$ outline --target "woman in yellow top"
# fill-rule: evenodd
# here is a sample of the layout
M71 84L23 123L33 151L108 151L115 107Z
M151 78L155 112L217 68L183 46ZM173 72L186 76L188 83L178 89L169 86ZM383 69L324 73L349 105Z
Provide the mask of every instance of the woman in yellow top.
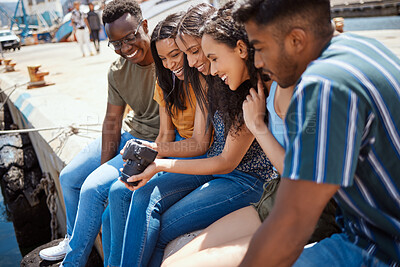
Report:
M186 158L203 157L209 147L211 136L211 129L206 129L207 108L197 105L203 101L196 101L196 97L192 87L185 79L183 67L185 61L184 54L175 43L175 34L178 23L183 14L177 13L168 16L165 20L158 23L153 32L150 45L155 65L157 81L153 99L159 103L160 123L160 129L159 134L154 143L142 142L158 151L158 157ZM128 190L122 182L116 181L111 187L109 195L109 205L103 215L103 238L104 266L119 266L120 262L126 220L131 200L132 191Z
M160 121L160 128L159 133L155 141L156 144L175 141L180 141L192 137L193 132L196 107L196 99L190 83L188 85L186 90L184 90L184 85L180 85L181 89L176 91L183 91L181 96L184 100L182 104L182 108L181 109L174 105L170 106L163 97L168 95L167 91L162 89L157 79L153 100L154 99L159 105Z

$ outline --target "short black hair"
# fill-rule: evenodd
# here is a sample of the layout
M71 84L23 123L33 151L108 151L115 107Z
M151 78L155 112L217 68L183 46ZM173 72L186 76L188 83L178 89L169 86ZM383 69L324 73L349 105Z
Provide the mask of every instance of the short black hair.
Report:
M269 25L274 24L281 33L282 34L286 34L294 27L302 26L313 32L314 35L319 38L323 38L333 33L333 30L331 22L330 5L330 0L245 0L240 0L236 2L234 10L234 17L240 22L246 22L253 19L258 25Z
M128 13L137 19L138 22L143 19L142 12L140 7L138 3L134 0L114 0L112 1L106 5L102 15L103 24L110 23L114 22L125 14Z

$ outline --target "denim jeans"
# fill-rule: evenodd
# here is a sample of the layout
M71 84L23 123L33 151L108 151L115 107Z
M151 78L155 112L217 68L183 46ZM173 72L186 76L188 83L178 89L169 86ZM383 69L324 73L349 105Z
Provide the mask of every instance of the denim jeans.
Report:
M104 266L119 266L121 258L124 233L130 205L133 192L126 188L124 184L118 180L111 185L109 196L109 204L104 212L102 216L102 243L104 258ZM156 176L163 174L159 173Z
M330 237L323 240L311 247L304 250L293 266L296 267L314 267L327 266L331 267L354 266L379 267L387 267L387 265L372 255L369 254L364 250L349 241L345 232L340 234L335 234Z
M123 182L117 181L110 187L109 200L109 204L103 214L102 219L102 243L104 258L104 266L119 266L121 255L123 238L126 220L128 215L131 197L133 192L126 188Z
M165 248L168 243L183 234L207 227L212 223L231 212L246 206L259 200L263 191L263 181L256 176L236 170L228 174L218 175L194 175L166 173L150 180L146 185L133 193L126 223L122 253L121 266L160 266Z
M63 192L64 200L66 208L67 226L67 234L71 238L69 243L71 250L66 256L63 262L63 266L84 266L90 253L95 239L100 229L102 216L108 196L110 186L119 176L119 170L123 165L122 157L119 153L112 159L106 163L100 166L101 154L101 138L98 138L81 151L62 171L60 175L60 181ZM121 136L118 152L121 150L127 141L134 138L130 133L123 132Z
M128 190L122 182L116 180L110 188L109 197L109 204L103 214L102 223L102 240L104 259L104 266L119 266L120 264L125 226L131 201L132 191ZM176 131L175 141L185 140ZM181 159L193 159L206 157L206 154L201 156L188 158L178 158ZM155 175L152 179L165 173L162 172Z

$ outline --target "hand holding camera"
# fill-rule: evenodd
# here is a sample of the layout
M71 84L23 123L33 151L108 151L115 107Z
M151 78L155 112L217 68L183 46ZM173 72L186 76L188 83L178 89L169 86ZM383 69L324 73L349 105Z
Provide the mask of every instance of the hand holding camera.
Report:
M139 181L133 182L127 182L127 179L133 175L136 175L141 173L146 169L149 164L153 162L156 157L158 152L148 147L143 145L139 140L131 139L126 143L122 157L123 159L127 161L121 173L121 180L130 185L134 186L138 185Z

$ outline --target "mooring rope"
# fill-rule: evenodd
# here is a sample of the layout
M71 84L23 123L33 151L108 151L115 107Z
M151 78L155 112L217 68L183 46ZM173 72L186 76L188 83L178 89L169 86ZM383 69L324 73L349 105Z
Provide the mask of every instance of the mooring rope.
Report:
M4 90L0 88L0 93L4 93L8 91L16 88L17 87L23 86L28 84L30 82L26 82L21 84L16 84L11 86L6 89L4 89Z
M5 134L22 133L37 132L41 131L58 130L66 129L70 130L74 132L74 134L79 132L79 130L84 130L97 132L101 132L101 130L84 128L81 126L97 126L101 125L100 123L96 123L94 124L80 124L76 125L72 124L67 126L56 126L52 127L34 128L27 129L9 130L2 130L1 129L0 134Z
M1 90L0 88L0 93L5 93L7 91L12 89L11 93L7 94L6 93L6 98L3 103L0 103L1 104L0 109L1 110L2 110L4 106L7 102L7 101L12 94L18 87L23 86L28 84L28 82L21 84L17 84L10 87L4 90Z
M74 125L74 124L67 126L50 127L38 128L27 129L13 130L4 130L0 131L0 135L3 134L26 133L53 130L62 130L46 143L49 144L55 140L60 142L54 150L56 155L60 155L62 150L64 147L67 141L70 136L74 135L91 139L95 139L96 137L87 136L80 134L80 130L95 132L101 132L101 130L85 128L91 126L98 126L102 124L98 123L94 124L84 124Z

